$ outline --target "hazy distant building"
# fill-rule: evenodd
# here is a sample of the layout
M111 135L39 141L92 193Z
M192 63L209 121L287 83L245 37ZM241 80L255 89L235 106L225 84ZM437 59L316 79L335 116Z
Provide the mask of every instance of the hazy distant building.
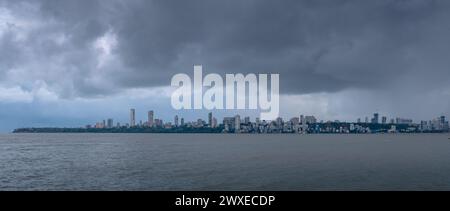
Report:
M185 124L184 118L181 118L181 126L184 126Z
M136 125L135 113L135 109L130 109L130 127L135 127Z
M393 118L390 120L390 124L395 124L395 120Z
M214 128L218 127L217 126L217 119L216 118L212 118L212 123L211 127Z
M152 110L150 111L148 111L148 126L151 127L154 125L154 111Z
M396 119L396 124L412 124L413 122L413 120L411 119L397 118Z
M318 121L317 120L314 116L305 116L304 119L304 123L309 124L314 124Z
M386 124L387 122L387 118L388 117L384 116L382 118L382 124Z
M236 132L239 132L240 130L241 123L239 114L238 116L237 114L235 117L235 126L234 127Z
M177 114L174 118L174 122L176 128L177 127L179 126L179 118Z
M212 128L213 127L212 124L213 116L211 111L209 114L208 112L208 126Z
M445 117L446 116L440 116L440 123L441 129L446 131L447 129L448 131L448 122L446 122Z
M300 119L297 117L293 117L292 119L291 117L290 123L291 121L292 125L295 125L293 126L298 125L300 124Z
M108 119L107 122L107 128L113 128L113 119Z
M204 121L202 119L198 119L196 125L198 127L203 127L204 125Z
M378 124L379 122L379 114L378 113L374 113L374 115L371 122L373 124Z
M159 127L163 127L163 120L159 119L155 119L154 122L154 126Z
M283 119L280 117L279 116L276 120L276 124L278 128L281 128L283 125ZM303 119L303 117L303 116L302 114L301 119ZM303 123L304 121L304 120L301 122Z
M245 117L244 120L244 124L248 125L249 123L250 125L250 117Z
M225 117L223 120L223 124L225 128L226 131L229 131L234 129L235 125L235 118L233 117Z

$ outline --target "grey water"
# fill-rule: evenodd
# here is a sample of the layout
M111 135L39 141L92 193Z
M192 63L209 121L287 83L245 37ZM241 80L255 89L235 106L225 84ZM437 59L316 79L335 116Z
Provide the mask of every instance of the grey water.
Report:
M0 190L196 190L373 190L450 190L450 134L401 134L353 135L292 135L196 134L83 134L0 134Z

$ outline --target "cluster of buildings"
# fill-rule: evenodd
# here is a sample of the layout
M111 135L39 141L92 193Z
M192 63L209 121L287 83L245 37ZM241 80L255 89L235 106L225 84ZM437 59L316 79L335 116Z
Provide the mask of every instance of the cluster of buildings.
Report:
M156 119L153 111L148 111L147 116L147 121L136 121L136 113L135 109L130 109L130 122L124 125L117 123L115 126L113 119L104 120L93 125L87 125L86 128L110 129L115 128L156 128L164 130L177 129L180 133L185 128L190 130L210 128L223 133L298 133L302 134L313 133L396 133L445 132L449 132L449 123L443 115L435 119L427 121L422 121L418 124L414 123L412 119L402 118L389 119L385 116L380 117L378 113L373 114L373 118L366 117L363 122L359 117L356 122L341 122L337 120L333 121L319 121L313 116L306 116L302 115L286 120L280 117L273 121L267 121L256 118L253 123L249 117L242 117L238 115L231 117L224 117L221 123L209 112L207 120L199 119L195 121L188 122L176 115L173 122L165 122L161 119Z

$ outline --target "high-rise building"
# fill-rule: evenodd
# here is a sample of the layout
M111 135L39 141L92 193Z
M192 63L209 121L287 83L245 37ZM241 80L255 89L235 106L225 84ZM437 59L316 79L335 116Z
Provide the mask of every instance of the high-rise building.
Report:
M176 127L180 126L179 125L179 118L177 114L174 119L175 128Z
M181 126L184 126L185 125L184 118L181 118Z
M235 125L236 125L235 122L235 117L225 117L223 120L223 124L225 128L227 131L230 130L234 129Z
M152 110L150 111L148 111L148 126L151 127L154 125L154 111Z
M361 118L358 118L357 121L357 123L361 123Z
M384 116L382 118L382 124L386 124L387 122L387 118L388 117Z
M368 117L365 117L365 122L366 124L369 123Z
M293 117L292 119L291 117L290 123L291 121L292 125L299 125L300 123L300 119L297 117Z
M113 119L108 119L107 122L107 128L113 128Z
M213 116L211 111L208 115L208 126L212 128L213 127L212 124Z
M163 120L159 119L155 119L154 122L154 126L157 127L162 127L163 125Z
M315 124L317 121L315 117L313 116L305 116L304 118L304 122L307 124Z
M136 125L135 113L135 109L130 109L130 127L135 127Z
M379 122L379 114L378 113L374 113L374 115L371 122L373 124L378 124Z
M238 132L240 131L241 121L240 122L240 117L241 116L237 115L235 117L235 131Z
M281 117L277 117L279 118L276 118L276 124L278 128L281 128L283 125L283 119ZM303 115L302 114L301 119L303 119ZM304 123L304 120L303 121Z
M247 125L250 124L250 117L245 117L244 119L244 123Z
M202 119L198 119L197 122L197 126L199 127L203 127L204 125L204 121Z
M212 128L216 128L217 126L217 120L218 119L214 118L212 120Z

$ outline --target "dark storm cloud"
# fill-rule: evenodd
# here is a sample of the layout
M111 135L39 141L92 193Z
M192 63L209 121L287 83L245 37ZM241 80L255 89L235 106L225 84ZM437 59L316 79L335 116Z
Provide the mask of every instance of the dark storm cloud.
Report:
M187 1L162 0L102 1L89 0L83 1L35 0L29 1L5 1L2 6L12 11L15 16L37 20L38 29L30 29L28 37L20 46L9 40L7 32L0 40L2 46L12 50L0 53L1 68L5 70L13 66L11 58L26 57L22 64L27 64L26 58L35 65L57 61L61 62L44 70L33 70L32 79L44 80L62 96L99 96L111 94L124 88L162 86L167 86L173 74L182 72L192 74L192 64L205 64L205 72L233 73L237 72L252 73L280 73L282 93L293 93L336 92L346 88L379 89L408 86L428 80L431 86L440 86L449 82L450 28L450 9L448 1L395 0L363 1L358 0L298 1L270 1L266 0L224 1L191 0ZM92 50L93 42L108 33L113 34L118 44L112 51L114 64L98 68L96 52ZM53 44L53 34L63 34L67 42L57 45ZM25 5L31 5L33 17L20 9ZM30 53L26 56L22 55L24 51ZM32 56L38 54L46 56Z

